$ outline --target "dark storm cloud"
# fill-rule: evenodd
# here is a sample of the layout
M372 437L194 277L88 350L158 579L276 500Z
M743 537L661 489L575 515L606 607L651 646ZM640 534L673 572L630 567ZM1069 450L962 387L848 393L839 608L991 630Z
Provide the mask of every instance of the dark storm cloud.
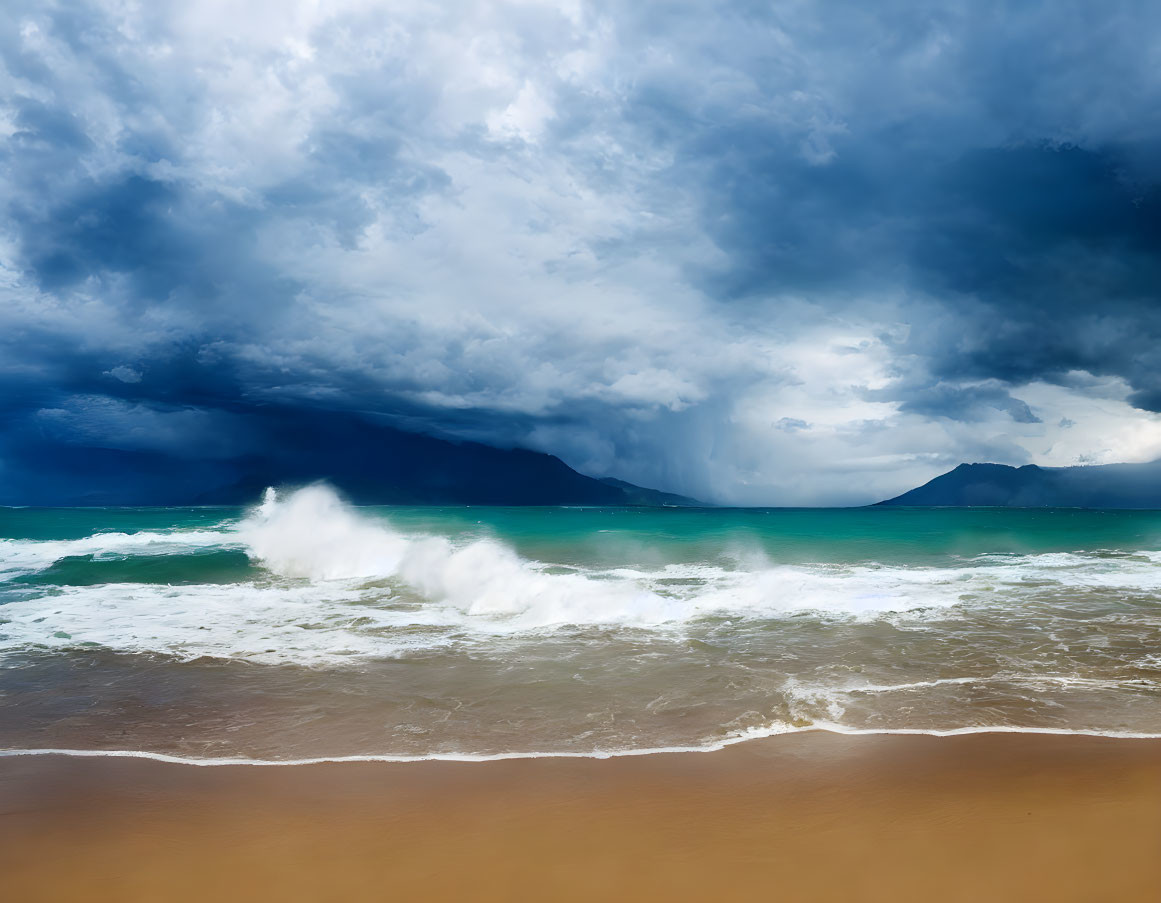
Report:
M1048 135L1079 133L1051 116L1049 92L1073 97L1087 81L1117 70L1134 79L1127 84L1104 83L1109 104L1122 105L1144 74L1126 70L1124 47L1105 36L1095 43L1109 58L1080 47L1080 34L1067 35L1089 66L1061 72L1051 41L976 49L995 69L977 63L961 75L972 80L970 97L992 107L979 125L1011 119L1002 147L983 147L955 132L972 123L973 111L939 107L907 122L873 121L826 138L833 160L816 159L775 126L731 118L706 125L685 111L693 136L680 139L683 171L699 174L706 230L727 254L721 266L697 275L707 292L725 302L788 293L830 295L832 304L894 289L931 301L912 306L913 336L904 349L916 355L930 380L999 380L1017 385L1037 379L1057 380L1071 370L1118 375L1134 387L1133 403L1157 410L1161 328L1161 186L1156 169L1141 165L1159 138L1154 114L1144 106L1087 147L1028 134L1029 122L1044 121ZM922 387L923 398L905 399L905 408L943 417L972 416L953 391L943 409L933 401L941 394ZM640 102L672 124L680 114L647 96ZM1061 39L1045 11L1045 36Z
M1133 403L1156 411L1159 362L1156 343L1161 336L1161 196L1158 185L1133 174L1126 155L1107 149L1092 152L1075 147L1035 146L972 153L947 172L942 189L929 195L937 205L926 222L931 226L915 247L914 260L922 282L934 296L951 298L949 326L959 334L922 336L936 345L930 369L939 377L994 378L1017 384L1037 378L1059 379L1073 369L1124 377L1134 389Z
M21 234L24 263L42 289L48 292L67 290L97 272L127 273L134 278L136 293L151 300L163 300L177 287L189 287L194 293L204 295L211 286L195 255L195 238L175 226L171 211L180 198L170 186L131 175L120 182L91 187L41 216L23 209L12 216Z
M1033 414L1026 403L1011 396L1009 392L999 385L959 386L937 383L914 388L906 392L904 400L900 406L900 410L928 417L941 417L970 422L986 419L991 411L1000 411L1009 415L1013 421L1020 423L1037 423L1041 420ZM887 397L896 396L897 392L887 393Z
M977 454L1026 461L1024 438L1069 419L1025 401L1028 385L1046 381L1085 397L1089 378L1124 380L1131 405L1161 412L1161 92L1152 51L1161 13L1153 3L958 3L938 3L459 5L435 10L369 3L231 10L158 4L132 14L100 3L9 6L0 16L3 81L0 385L10 460L89 443L135 455L183 454L221 469L276 442L266 406L312 418L334 410L427 432L553 451L577 466L736 501L819 498L855 498L826 487L851 478L853 456L919 472ZM850 368L827 362L855 341Z
M785 293L827 295L833 303L898 290L931 301L911 307L913 334L906 346L930 380L998 380L1017 385L1038 379L1057 380L1074 369L1123 377L1134 388L1133 403L1156 410L1161 329L1161 173L1154 162L1160 136L1148 41L1160 23L1157 8L1146 4L944 4L929 5L819 5L798 19L771 10L728 50L743 59L755 84L787 65L773 40L765 63L744 60L753 41L777 31L819 66L854 71L839 95L794 98L803 111L796 128L786 128L785 117L764 117L765 110L715 103L711 85L684 91L667 77L640 88L632 110L651 139L674 145L680 177L698 180L704 228L726 255L720 265L694 275L709 294L726 302L757 297L776 315L766 298ZM972 418L962 393L923 388L904 408L939 416ZM925 52L939 58L933 65L912 65ZM1029 419L1019 404L1010 407L1017 419ZM839 100L865 102L862 111Z

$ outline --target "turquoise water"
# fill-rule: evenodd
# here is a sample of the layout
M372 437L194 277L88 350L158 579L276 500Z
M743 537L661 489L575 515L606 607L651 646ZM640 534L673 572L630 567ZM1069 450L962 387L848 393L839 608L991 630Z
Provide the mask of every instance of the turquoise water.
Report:
M1158 735L1161 726L1161 512L980 509L771 509L351 508L322 486L270 496L252 509L0 509L0 746L23 749L135 750L199 758L285 759L358 755L410 757L555 753L602 754L662 748L711 748L746 737L813 728L860 731L1015 729Z

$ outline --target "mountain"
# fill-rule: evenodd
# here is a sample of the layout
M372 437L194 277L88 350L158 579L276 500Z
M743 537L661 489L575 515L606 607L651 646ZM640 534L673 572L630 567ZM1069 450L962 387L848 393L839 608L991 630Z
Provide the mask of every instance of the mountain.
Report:
M575 471L555 456L520 448L503 449L472 442L459 442L379 427L370 445L367 438L345 443L341 454L332 452L317 456L314 460L263 461L231 485L201 494L196 504L241 504L258 498L265 487L272 484L299 484L321 479L333 485L355 504L435 505L574 505L656 507L677 505L696 506L701 502L618 480L593 478Z
M963 464L919 487L877 504L893 506L993 506L1016 507L1151 508L1161 508L1161 460L1143 464L1120 464L1047 468L1030 465L1019 467L986 463Z
M0 505L165 505L248 504L257 500L267 485L299 485L324 479L357 504L478 505L551 505L652 506L701 504L693 500L613 479L600 480L581 474L552 455L516 448L507 449L409 432L356 416L316 412L307 417L274 411L249 416L247 423L260 440L237 454L210 457L185 454L179 449L149 450L56 444L31 446L21 455L11 454L0 472Z
M632 506L651 507L704 507L704 503L688 497L672 493L641 487L631 483L613 478L601 478L600 482L608 486L618 489L624 493L625 501L621 503Z

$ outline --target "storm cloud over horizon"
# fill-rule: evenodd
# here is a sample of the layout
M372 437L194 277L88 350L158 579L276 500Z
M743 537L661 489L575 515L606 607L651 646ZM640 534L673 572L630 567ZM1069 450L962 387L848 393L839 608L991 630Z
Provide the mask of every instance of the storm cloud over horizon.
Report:
M34 481L78 448L159 452L224 472L274 439L255 412L346 413L415 431L550 452L581 471L732 504L852 504L893 496L963 461L1058 465L1161 458L1161 7L1144 2L726 3L28 3L15 0L0 10L0 406L0 481Z

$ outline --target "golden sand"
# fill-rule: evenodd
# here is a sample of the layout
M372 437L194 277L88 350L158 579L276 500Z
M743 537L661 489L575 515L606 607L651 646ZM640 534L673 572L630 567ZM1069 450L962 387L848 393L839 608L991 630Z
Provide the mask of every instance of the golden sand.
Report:
M368 900L573 901L642 900L931 901L1161 901L1161 741L1006 734L955 737L839 736L811 732L751 742L713 753L677 753L603 760L538 759L477 763L358 764L205 768L120 758L17 757L0 760L0 901L355 901Z

